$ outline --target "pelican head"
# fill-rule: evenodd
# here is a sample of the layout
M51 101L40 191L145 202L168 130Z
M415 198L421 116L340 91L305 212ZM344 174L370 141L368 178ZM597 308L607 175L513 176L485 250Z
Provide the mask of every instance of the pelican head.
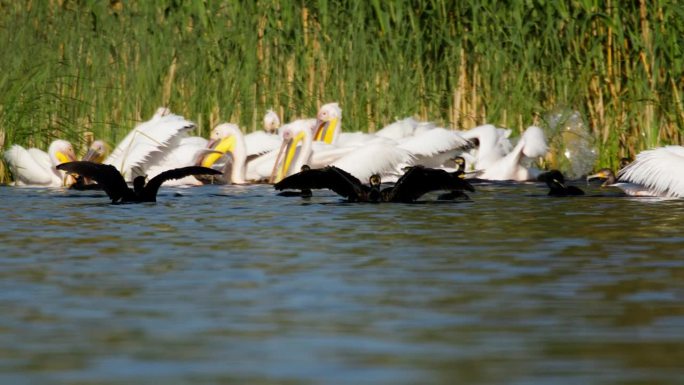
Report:
M76 160L76 156L74 150L72 146L69 142L62 140L55 140L49 145L48 153L52 162L54 166L64 163L74 161Z
M210 134L210 140L219 140L227 137L231 135L235 134L235 132L240 130L239 126L233 123L221 123L214 128Z
M342 117L341 116L342 111L338 103L329 103L320 107L317 115L317 119L321 121L329 121L336 118L338 119Z
M50 145L48 149L48 154L53 167L63 163L76 161L76 156L73 148L71 144L64 140L55 140ZM62 171L57 172L61 174L62 184L64 186L68 186L72 184L76 181L75 177Z
M98 163L102 163L108 150L108 148L105 142L101 140L97 140L92 142L88 150L81 160L88 161Z
M602 187L616 183L616 178L612 170L611 170L607 168L602 168L604 169L600 169L597 173L587 176L587 181L595 179L605 180L603 184L601 185Z
M276 133L278 129L281 125L280 119L277 113L273 109L269 109L266 113L263 119L264 127L265 131L269 133Z
M235 151L238 135L242 135L240 128L236 124L230 123L223 123L216 126L212 131L210 135L210 140L207 145L207 148L211 151L201 159L200 165L204 167L210 167L226 153Z
M314 136L314 140L321 141L331 144L335 139L342 111L338 104L339 103L329 103L320 107L320 108L317 114L317 119L316 130Z
M305 121L296 121L284 126L281 134L283 141L280 149L270 178L270 182L274 183L291 174L294 169L300 168L307 163L311 154L311 140L310 129Z

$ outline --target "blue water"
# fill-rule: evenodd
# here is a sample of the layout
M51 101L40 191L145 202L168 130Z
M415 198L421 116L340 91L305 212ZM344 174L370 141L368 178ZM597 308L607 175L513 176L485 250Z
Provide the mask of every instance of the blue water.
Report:
M198 188L162 188L156 204L110 205L102 193L6 187L0 185L0 384L209 384L218 383L281 384L681 384L684 380L684 200L626 199L614 191L580 185L600 197L548 198L542 185L479 185L470 202L436 203L430 195L424 204L346 204L329 192L317 191L312 199L277 197L270 186L206 186Z

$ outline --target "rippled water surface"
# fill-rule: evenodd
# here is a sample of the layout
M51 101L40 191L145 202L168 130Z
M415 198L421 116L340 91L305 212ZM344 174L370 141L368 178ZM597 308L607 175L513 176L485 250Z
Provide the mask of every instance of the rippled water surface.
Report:
M407 204L345 204L329 192L319 192L311 199L276 197L269 186L208 186L190 189L162 188L157 204L111 206L101 193L0 187L0 384L207 384L211 383L372 384L672 384L684 382L684 200L630 199L592 187L587 192L605 197L549 198L541 185L480 185L471 202Z

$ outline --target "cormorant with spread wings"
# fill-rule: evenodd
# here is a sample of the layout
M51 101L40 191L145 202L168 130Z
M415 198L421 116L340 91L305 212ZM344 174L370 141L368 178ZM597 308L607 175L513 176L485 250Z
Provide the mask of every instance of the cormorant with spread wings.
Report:
M83 176L95 180L107 194L113 203L127 203L156 202L156 197L159 187L166 181L173 179L179 179L191 175L205 175L219 174L222 172L204 167L194 166L178 168L165 171L154 177L145 185L145 176L137 176L133 181L133 190L128 186L120 172L114 166L106 164L101 164L85 161L66 162L58 165L58 169Z
M305 170L284 179L274 186L276 190L293 189L319 189L328 188L351 202L400 202L409 203L414 202L423 195L431 191L442 190L463 190L474 191L473 187L457 173L450 173L444 170L428 168L421 166L415 166L409 167L402 177L398 179L394 186L380 190L381 179L379 175L375 174L370 177L370 185L365 185L352 175L342 169L332 166L319 169Z

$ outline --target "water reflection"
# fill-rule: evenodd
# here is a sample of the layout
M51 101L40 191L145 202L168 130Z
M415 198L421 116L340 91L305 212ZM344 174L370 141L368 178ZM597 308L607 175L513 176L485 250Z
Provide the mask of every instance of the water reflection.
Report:
M1 187L0 264L0 383L277 383L618 383L676 383L681 380L684 357L684 271L682 226L684 202L621 198L590 187L588 193L607 196L558 199L545 197L546 189L532 185L481 185L470 202L416 204L346 204L329 192L320 192L310 199L276 197L268 186L210 186L194 189L162 189L158 204L110 206L103 194Z

